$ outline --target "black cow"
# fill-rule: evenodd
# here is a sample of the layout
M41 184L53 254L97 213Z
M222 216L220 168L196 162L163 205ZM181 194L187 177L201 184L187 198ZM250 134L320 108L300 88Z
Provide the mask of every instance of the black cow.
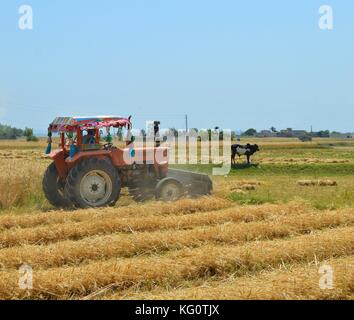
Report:
M257 144L251 145L250 144L244 145L235 144L231 146L232 155L231 156L231 163L234 164L236 163L235 157L237 154L240 158L242 156L240 155L245 155L247 158L247 163L250 164L250 157L255 153L260 150Z

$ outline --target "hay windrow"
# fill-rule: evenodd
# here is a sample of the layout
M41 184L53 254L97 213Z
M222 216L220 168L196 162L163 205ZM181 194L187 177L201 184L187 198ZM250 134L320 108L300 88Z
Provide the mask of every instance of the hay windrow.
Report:
M287 212L294 213L298 213L308 209L307 205L293 203L289 205L265 205L252 208L240 207L225 209L225 211L203 212L185 215L154 215L138 218L123 218L110 216L105 219L99 219L87 220L75 223L71 222L58 224L51 224L47 226L39 226L32 228L17 228L4 231L0 233L0 247L6 247L28 244L44 244L68 239L77 240L86 237L99 234L111 234L117 232L131 233L135 231L149 231L169 229L186 229L201 225L221 223L229 221L252 220L258 216L262 217L268 214L283 214Z
M348 257L336 258L309 265L311 266L300 264L293 267L282 266L278 269L270 271L254 276L233 277L217 280L205 282L201 285L195 282L187 282L184 284L185 288L170 288L167 291L162 288L156 288L155 290L139 292L126 292L124 296L118 293L106 294L105 299L117 300L124 299L130 300L134 299L155 300L212 300L216 299L235 300L259 300L292 299L296 300L301 299L311 300L316 299L326 299L336 300L353 299L354 277L354 256L346 256ZM331 289L322 289L319 284L320 270L321 266L329 266L335 276L335 283Z
M228 223L211 226L202 226L187 230L173 230L149 232L139 232L128 235L95 236L77 241L63 241L48 246L38 245L31 245L0 250L0 262L4 267L13 268L25 263L29 264L33 267L44 268L60 266L66 264L73 264L77 265L87 260L108 259L114 257L130 257L140 254L158 254L166 251L200 246L210 243L232 243L238 245L245 242L259 240L266 240L287 237L325 228L354 224L354 214L346 211L297 214L278 215L274 213L265 213L257 212L253 215L244 215L227 209L225 217L230 213Z
M297 181L297 184L301 186L336 186L338 185L336 181L335 180L331 180L327 179L328 180L301 180Z
M224 199L213 197L205 197L197 199L182 199L175 203L171 204L154 202L142 205L136 204L124 207L108 208L103 208L98 211L93 209L70 211L58 210L46 213L28 214L14 215L12 214L0 215L0 229L21 228L29 228L54 224L74 223L88 221L95 221L105 219L137 217L157 216L180 215L190 214L198 212L204 212L222 209L232 206L232 203Z
M217 246L208 245L195 249L178 250L162 257L157 256L126 259L114 259L102 262L96 262L80 267L69 267L38 270L33 275L34 289L28 292L23 292L17 285L18 271L3 271L0 280L0 298L49 298L53 299L66 298L73 296L85 296L101 288L113 283L116 290L123 290L135 285L147 288L153 283L157 285L174 285L183 280L192 280L213 275L224 276L232 272L236 277L276 267L283 263L309 263L318 260L322 260L354 254L354 227L345 227L297 237L289 240L266 241L248 244L238 247L230 245Z

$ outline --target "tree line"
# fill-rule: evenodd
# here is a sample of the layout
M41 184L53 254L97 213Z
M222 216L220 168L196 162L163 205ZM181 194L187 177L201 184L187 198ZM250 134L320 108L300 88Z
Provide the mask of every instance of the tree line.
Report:
M24 130L6 125L0 123L0 140L14 140L21 137L25 137L27 141L38 141L38 138L34 135L33 130L32 128L27 128L27 126Z

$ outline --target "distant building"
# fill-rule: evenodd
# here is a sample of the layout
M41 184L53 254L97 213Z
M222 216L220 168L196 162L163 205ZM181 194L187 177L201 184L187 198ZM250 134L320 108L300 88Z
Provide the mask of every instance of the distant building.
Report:
M270 130L263 130L259 132L256 135L256 137L264 138L267 137L275 137L276 135L276 133L275 133Z
M297 138L302 137L308 135L308 132L305 130L294 130L290 128L286 128L288 129L281 130L277 135L279 137L292 137Z
M306 130L293 130L294 137L299 137L306 136L308 134Z
M305 130L294 130L291 128L287 128L281 130L278 132L270 130L262 130L256 133L255 132L255 136L260 138L275 137L297 138L303 141L310 141L309 137L314 137L329 138L327 137L342 139L354 139L354 133L350 133L332 132L331 134L329 130L323 130L316 132L309 132Z
M333 132L330 134L330 138L341 139L352 139L354 137L354 133L343 133L337 132Z

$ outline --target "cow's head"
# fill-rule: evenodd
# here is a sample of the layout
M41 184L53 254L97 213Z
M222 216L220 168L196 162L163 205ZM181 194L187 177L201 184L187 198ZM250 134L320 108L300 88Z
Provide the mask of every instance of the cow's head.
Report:
M260 151L260 149L258 145L256 144L254 145L255 151Z

